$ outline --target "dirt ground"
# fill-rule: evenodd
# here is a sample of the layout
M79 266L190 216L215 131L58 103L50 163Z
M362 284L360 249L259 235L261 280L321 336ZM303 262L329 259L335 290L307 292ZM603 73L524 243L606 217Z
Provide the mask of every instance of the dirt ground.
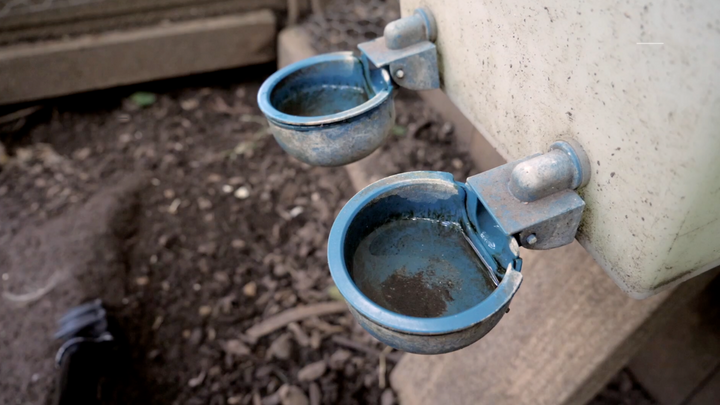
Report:
M249 81L158 92L154 103L140 108L129 96L132 90L98 93L56 101L24 120L4 124L2 140L7 152L0 174L0 266L4 298L0 310L0 356L6 366L0 368L0 403L46 403L56 374L51 360L60 343L51 340L56 320L67 308L96 297L101 297L123 331L114 376L103 390L108 403L248 404L301 403L306 395L314 403L392 403L394 397L386 378L399 354L383 352L384 347L363 331L346 312L305 319L253 342L245 333L250 327L288 308L336 300L326 261L326 239L336 213L354 193L344 169L313 168L290 158L273 141L254 101L264 69L239 70L232 75ZM455 149L451 128L413 96L405 94L398 97L398 124L384 149L389 164L381 169L387 174L415 169L447 170L464 180L473 170L469 158ZM378 374L381 355L387 359L382 375Z
M0 268L3 296L0 306L0 359L0 404L49 403L57 373L51 360L60 343L52 340L56 319L67 309L92 298L101 297L119 326L117 350L101 393L105 404L392 404L395 400L386 378L401 353L391 352L361 329L346 311L306 318L253 341L247 329L287 309L337 300L325 259L327 235L337 212L354 193L344 169L313 168L288 157L273 141L254 101L261 79L272 70L269 66L149 86L157 100L142 108L130 96L136 89L121 89L58 100L22 120L3 124L1 137L6 153L0 156ZM380 174L426 169L451 171L459 181L476 171L469 158L456 144L451 127L410 93L397 98L398 120L390 140L382 149ZM591 404L652 404L627 372L621 373Z

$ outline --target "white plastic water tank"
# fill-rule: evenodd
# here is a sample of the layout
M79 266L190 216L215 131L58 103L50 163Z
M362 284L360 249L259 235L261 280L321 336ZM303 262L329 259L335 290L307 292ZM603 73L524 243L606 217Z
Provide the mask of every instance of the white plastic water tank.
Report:
M576 2L553 0L540 3L530 0L505 1L501 0L402 0L403 16L422 6L431 9L437 21L441 78L444 90L504 158L512 160L545 150L556 139L575 138L591 157L593 174L589 184L581 193L587 204L578 239L622 289L635 298L644 298L720 264L720 2L702 0L647 2L641 0Z

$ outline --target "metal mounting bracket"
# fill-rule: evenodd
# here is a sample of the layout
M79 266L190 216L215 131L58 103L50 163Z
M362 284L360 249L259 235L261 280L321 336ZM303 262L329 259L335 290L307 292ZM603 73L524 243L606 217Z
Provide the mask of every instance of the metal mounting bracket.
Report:
M567 245L573 241L577 232L585 205L584 200L573 190L588 183L590 175L590 164L587 156L580 145L570 140L553 143L547 153L534 155L496 168L468 178L467 183L495 222L506 235L515 237L520 245L528 249L545 250Z
M397 85L413 90L426 90L440 88L440 83L437 58L437 50L434 41L437 34L437 30L434 18L429 10L419 8L413 15L395 21L387 25L384 31L384 36L371 41L359 44L358 47L364 56L378 68L388 68L393 80Z

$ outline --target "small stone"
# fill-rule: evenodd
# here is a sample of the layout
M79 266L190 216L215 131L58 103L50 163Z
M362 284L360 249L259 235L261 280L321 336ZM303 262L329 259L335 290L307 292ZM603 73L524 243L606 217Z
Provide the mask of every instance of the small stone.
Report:
M170 286L169 282L165 281L161 282L161 287L163 290L164 291L168 291L170 290Z
M237 198L243 200L243 199L247 199L250 195L249 191L246 187L242 186L235 190L234 195Z
M239 395L241 396L232 396L227 398L227 404L230 405L236 405L241 403L243 396Z
M217 243L213 242L206 242L208 243L201 244L198 248L198 253L205 255L211 256L214 255L217 249Z
M154 330L158 330L162 324L164 319L163 316L157 316L152 326L153 331Z
M196 99L187 99L182 101L181 101L180 105L183 110L188 111L196 109L199 107L199 101Z
M199 344L201 342L202 338L202 330L199 328L195 328L190 334L188 340L190 344L195 346Z
M313 330L310 337L310 347L314 349L315 350L319 349L320 346L322 341L322 336L321 336L319 331L317 330Z
M448 122L445 122L440 129L441 134L446 135L447 135L451 134L454 130L452 123Z
M63 188L59 185L53 185L46 191L46 195L48 198L52 198L59 193L62 189Z
M91 149L89 147L85 147L74 151L72 155L74 159L81 161L85 160L89 157L91 153Z
M267 359L275 358L281 360L285 360L289 359L292 353L292 345L291 336L288 334L283 334L272 342L266 354Z
M124 133L120 135L119 135L118 139L121 144L125 144L130 143L133 139L132 135L129 133Z
M164 197L168 199L172 199L175 197L175 193L174 190L170 189L167 189L163 191L163 193Z
M208 328L207 331L207 340L210 341L214 341L217 335L217 333L215 329L213 328Z
M199 270L203 273L208 273L210 267L206 259L205 258L201 258L198 262L198 266Z
M324 360L322 360L317 362L307 365L298 371L298 380L302 382L308 382L313 381L321 377L327 370L327 366Z
M456 158L455 158L451 160L451 162L452 166L456 169L462 169L464 165L462 161L460 159Z
M233 339L220 344L221 346L226 353L237 356L245 356L250 354L250 350L249 347L239 340Z
M246 242L244 240L238 239L233 239L231 243L232 248L237 249L241 249L245 247L246 246Z
M213 173L208 176L207 181L210 183L216 183L221 181L222 180L222 176L216 173Z
M229 184L235 186L243 183L245 180L244 178L239 176L234 176L236 177L231 177L228 181Z
M208 371L208 376L216 376L221 374L221 368L218 366L212 366Z
M147 359L149 360L153 360L157 359L160 355L161 353L159 349L154 349L150 351L149 351L147 355Z
M177 242L177 236L172 234L168 235L169 234L164 234L163 236L162 234L158 240L158 244L163 247L170 247L176 240Z
M201 284L197 283L194 283L192 287L193 290L196 291L196 292L201 290L202 288Z
M8 186L1 186L0 189L0 196L4 196L9 190Z
M136 279L136 284L140 286L144 286L148 284L149 282L149 278L146 276L142 276L137 278Z
M256 296L257 292L257 284L253 281L252 281L248 283L243 287L243 294L249 297L253 297Z
M189 339L191 335L191 331L186 329L182 331L182 335L184 337L182 338Z
M204 380L206 375L205 371L202 371L199 375L189 380L188 385L192 388L196 387L202 384Z
M309 405L309 400L302 389L296 386L282 385L278 391L282 405Z
M228 194L232 193L233 191L233 187L229 185L223 185L221 189L223 193Z
M173 214L175 214L180 206L181 204L181 200L179 199L174 199L173 201L168 208L168 213Z
M213 276L214 280L220 283L225 284L229 283L230 279L229 275L225 272L223 271L218 271L220 272L215 272Z
M383 391L383 392L381 396L381 405L394 405L395 403L395 396L393 391L389 388L388 388Z
M338 349L330 356L329 361L330 366L332 369L339 370L343 369L347 361L352 357L352 353L350 351L342 349Z
M298 216L303 213L304 209L302 206L297 206L290 210L289 214L291 218L294 218Z
M199 315L204 317L210 315L212 311L212 309L211 307L207 305L204 305L200 307L198 311Z
M211 208L212 208L212 203L209 199L202 197L197 198L197 203L200 210L207 210Z

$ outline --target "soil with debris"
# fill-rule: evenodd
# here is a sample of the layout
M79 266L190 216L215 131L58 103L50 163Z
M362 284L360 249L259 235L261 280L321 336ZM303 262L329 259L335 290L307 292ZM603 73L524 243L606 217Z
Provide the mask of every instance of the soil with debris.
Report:
M265 66L56 100L38 111L30 110L0 124L0 269L2 292L0 308L0 404L49 404L57 375L52 359L61 343L51 339L58 319L68 308L100 296L115 322L116 345L101 392L104 404L363 404L391 405L397 401L386 379L400 355L371 338L346 311L331 280L325 256L327 236L335 216L354 191L344 169L313 168L288 157L272 139L255 103L256 89L272 68ZM461 180L476 172L468 156L459 149L452 128L411 93L402 93L396 98L397 122L387 143L373 157L373 179L411 170L444 170ZM355 0L342 7L331 0L322 24L331 23L325 46L346 48L378 34L386 22L397 17L397 8L386 9L382 1ZM621 372L591 404L653 404L627 372ZM345 23L361 17L368 21L346 30ZM137 90L151 90L155 94L132 94Z
M253 82L237 84L227 81L208 87L196 87L130 96L132 90L109 91L60 100L27 117L3 125L1 139L6 148L0 173L0 268L3 296L0 308L0 359L0 403L47 403L57 374L52 359L61 342L51 340L57 320L66 309L100 296L119 327L117 351L102 391L105 403L250 404L312 404L393 403L396 399L386 379L400 353L391 352L361 329L338 300L326 263L327 234L338 211L354 193L345 170L311 167L291 158L274 142L254 101L261 79L271 71L235 71L235 77L250 77ZM415 97L404 93L397 100L398 124L381 153L389 164L377 170L386 175L417 169L447 170L462 180L474 171L468 156L456 151L452 129ZM284 311L295 311L271 326ZM188 85L177 81L159 87Z

